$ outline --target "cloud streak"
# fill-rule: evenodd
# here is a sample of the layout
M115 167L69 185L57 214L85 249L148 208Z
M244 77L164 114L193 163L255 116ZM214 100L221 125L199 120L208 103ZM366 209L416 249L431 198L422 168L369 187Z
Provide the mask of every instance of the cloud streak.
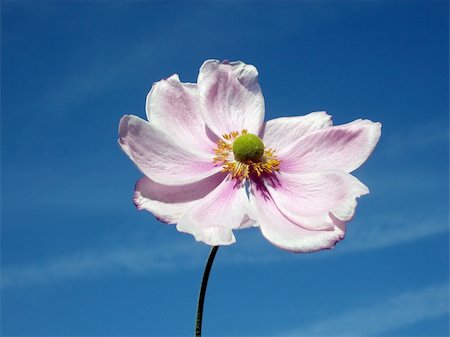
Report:
M405 127L392 133L387 133L386 138L381 141L383 145L380 150L382 155L393 158L398 158L399 155L424 152L431 148L436 148L437 146L448 147L449 132L448 121L444 118L445 114L442 114L442 118L438 113L437 118L423 123Z
M413 221L402 216L393 216L378 217L364 224L358 223L351 224L350 232L346 241L342 248L343 252L348 253L373 250L402 244L412 242L430 237L434 235L448 233L447 219L432 218L425 220Z
M388 333L394 330L406 327L430 319L438 318L449 313L448 304L448 284L436 284L412 291L402 293L393 297L370 306L358 308L338 314L332 317L316 322L309 326L291 330L281 334L283 336L371 336L383 333Z
M201 267L204 262L206 247L197 245L194 241L179 243L175 242L170 245L161 245L137 242L133 238L133 243L126 246L111 246L101 249L84 250L49 260L32 264L7 267L2 269L2 277L1 284L3 288L39 284L45 284L64 280L91 277L97 277L126 272L136 274L140 273L171 272ZM340 255L366 251L370 251L412 242L448 232L446 222L435 220L423 221L414 223L402 218L396 218L392 216L390 221L379 219L372 224L362 227L357 223L352 223L348 239L338 246L335 253ZM229 254L228 259L222 263L238 265L268 263L280 261L287 254L275 254L259 235L258 230L240 236L238 249ZM407 224L399 227L399 223Z
M90 277L97 277L120 272L143 273L164 271L169 272L176 268L190 268L196 265L200 260L200 250L192 250L192 245L168 245L150 248L139 245L132 247L115 247L101 251L97 250L89 250L72 253L61 257L30 265L10 267L2 269L2 287L19 286L34 284L41 284L68 279Z

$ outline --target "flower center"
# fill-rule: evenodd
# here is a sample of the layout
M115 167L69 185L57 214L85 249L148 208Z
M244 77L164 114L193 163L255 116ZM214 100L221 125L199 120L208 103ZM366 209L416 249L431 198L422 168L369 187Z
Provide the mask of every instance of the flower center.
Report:
M213 164L222 166L222 172L226 172L230 173L232 178L242 182L245 179L250 179L255 176L259 177L262 175L270 175L279 170L280 162L277 157L274 149L264 147L262 140L257 136L253 134L249 134L245 129L240 132L236 131L222 135L223 139L219 139L215 151L215 155L213 159Z
M243 163L250 161L255 162L259 162L264 153L264 145L261 139L257 136L253 134L247 133L243 134L236 138L233 144L232 149L235 159Z

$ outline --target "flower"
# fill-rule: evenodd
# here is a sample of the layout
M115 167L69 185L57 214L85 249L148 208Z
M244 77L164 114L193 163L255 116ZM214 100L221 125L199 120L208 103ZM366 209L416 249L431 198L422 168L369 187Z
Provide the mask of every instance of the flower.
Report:
M119 128L119 145L145 175L135 185L134 202L137 208L150 211L162 222L175 224L179 231L193 234L196 239L210 245L226 245L236 242L232 230L258 226L265 237L276 246L293 252L310 252L333 247L344 238L347 223L355 215L356 198L369 193L368 188L350 173L366 161L376 145L381 133L381 124L359 119L344 125L332 126L331 117L324 112L314 112L304 116L277 118L264 123L264 100L258 81L258 72L254 66L239 62L207 60L200 69L197 83L184 83L175 75L155 83L147 96L146 109L148 122L132 115L122 117Z

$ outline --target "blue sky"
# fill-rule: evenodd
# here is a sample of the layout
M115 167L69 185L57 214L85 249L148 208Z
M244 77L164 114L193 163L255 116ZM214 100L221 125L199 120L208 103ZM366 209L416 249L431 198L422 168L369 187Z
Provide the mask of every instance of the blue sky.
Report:
M32 1L2 1L1 58L2 65L1 108L1 335L10 336L192 336L198 285L209 248L170 226L159 223L149 213L136 211L131 201L134 184L141 174L117 146L117 124L123 113L145 117L144 100L153 82L177 72L183 81L195 82L199 66L208 58L242 60L257 67L266 104L266 119L326 110L338 125L361 117L383 122L382 139L370 160L354 173L372 190L370 195L360 200L355 219L349 226L347 236L334 250L310 254L292 254L280 250L265 241L257 228L236 232L237 244L219 249L210 279L204 318L204 335L221 336L445 336L449 335L448 122L448 1L308 1L258 2Z

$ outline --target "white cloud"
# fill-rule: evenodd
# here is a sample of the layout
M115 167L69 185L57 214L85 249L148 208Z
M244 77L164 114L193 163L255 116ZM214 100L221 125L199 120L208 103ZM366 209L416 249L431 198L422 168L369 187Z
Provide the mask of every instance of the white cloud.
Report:
M148 247L140 245L131 247L117 247L101 250L89 250L77 252L64 256L39 263L23 266L8 267L2 269L2 287L18 286L32 284L42 284L67 279L89 277L96 277L124 271L135 273L165 271L170 271L176 268L188 268L196 265L201 261L202 249L193 250L191 245L179 245L169 245Z
M404 154L423 152L430 148L434 148L437 146L448 147L449 132L448 123L443 113L440 118L439 115L434 119L413 126L405 125L403 128L395 130L395 132L389 132L385 135L382 135L380 153L389 157L396 158Z
M409 291L366 307L356 308L336 315L314 323L310 326L302 327L280 334L284 336L371 336L382 333L388 333L393 330L419 323L425 320L438 318L449 313L448 304L448 284L437 284L413 291Z
M89 277L100 277L121 272L138 273L166 272L201 267L206 259L208 248L186 238L174 241L169 245L164 245L148 242L136 242L136 236L127 241L132 242L125 246L108 246L101 249L88 249L45 261L27 265L6 267L2 269L2 287L19 286L37 284L44 284L69 279ZM361 223L352 223L348 236L331 254L351 254L356 252L367 251L408 243L423 239L433 235L447 233L447 223L436 221L409 222L401 217L391 217L380 219L363 227ZM224 251L225 258L219 260L219 263L232 264L257 264L278 262L290 256L289 253L274 248L263 239L258 229L239 232L237 247Z
M359 251L373 250L386 247L392 246L424 239L433 235L440 234L448 235L448 224L446 219L430 218L426 220L422 219L416 220L412 220L400 215L389 215L387 216L379 216L368 221L354 222L349 224L349 231L347 235L347 239L342 243L342 251L348 253Z

